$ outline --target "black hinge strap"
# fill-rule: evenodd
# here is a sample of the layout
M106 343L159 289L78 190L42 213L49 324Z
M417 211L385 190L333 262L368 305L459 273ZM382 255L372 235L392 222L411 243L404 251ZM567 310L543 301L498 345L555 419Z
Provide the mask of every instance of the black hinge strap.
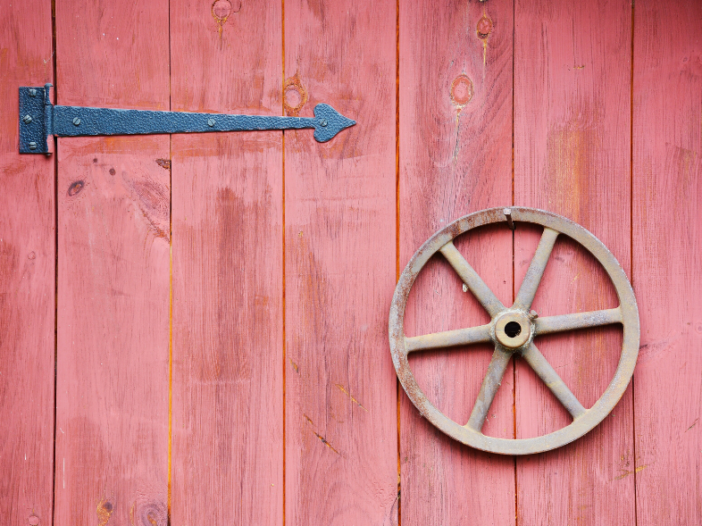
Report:
M42 87L19 87L20 131L20 153L49 153L47 141L48 136L83 136L217 132L296 129L311 128L315 130L314 137L319 143L328 141L345 128L353 126L356 122L341 115L329 105L319 104L314 107L314 118L300 117L260 116L159 111L115 109L52 105L50 101L50 83Z

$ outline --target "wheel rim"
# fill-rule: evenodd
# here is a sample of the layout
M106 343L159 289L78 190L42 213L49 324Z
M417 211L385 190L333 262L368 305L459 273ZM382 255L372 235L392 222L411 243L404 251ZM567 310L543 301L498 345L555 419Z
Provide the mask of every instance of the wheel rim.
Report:
M444 433L462 443L483 451L509 455L523 455L548 451L570 443L584 435L599 424L614 408L625 391L633 374L638 354L640 333L638 311L633 291L624 271L604 244L583 227L563 217L537 209L513 207L507 216L502 208L488 209L462 217L436 233L413 255L400 277L392 301L389 320L389 336L392 359L398 377L407 395L423 416ZM530 307L556 240L561 235L565 235L578 243L598 260L614 285L620 305L614 309L533 319ZM589 410L584 408L533 344L534 336L621 323L623 330L622 352L613 378L602 395ZM572 423L552 433L534 438L512 439L489 437L481 433L482 426L505 370L513 354L521 355L573 417ZM509 219L518 222L537 224L545 228L542 237L523 283L512 306L503 306L454 246L452 240L472 229L491 224L507 223ZM495 350L476 402L467 424L462 425L448 418L431 403L419 387L409 365L408 354L415 351L446 348L481 342L494 342ZM486 325L407 338L404 333L404 315L409 293L417 276L431 257L440 251L493 319Z

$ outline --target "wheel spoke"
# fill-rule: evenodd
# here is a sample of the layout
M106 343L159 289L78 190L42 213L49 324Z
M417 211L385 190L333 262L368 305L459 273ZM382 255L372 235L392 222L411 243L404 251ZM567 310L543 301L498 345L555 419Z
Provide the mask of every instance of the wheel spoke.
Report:
M610 309L590 312L586 312L538 318L535 321L535 334L540 335L567 331L585 328L614 324L622 322L621 308Z
M456 248L452 242L449 242L440 249L441 252L469 289L476 298L492 317L503 310L505 308L489 288Z
M510 360L512 353L508 352L497 346L496 347L492 359L489 365L481 386L478 397L466 426L476 431L480 432L501 382Z
M429 334L413 337L405 337L405 349L408 354L412 352L453 347L477 343L487 342L491 340L490 333L490 325L481 326Z
M574 419L584 414L586 410L565 384L556 372L533 343L522 353L522 356L555 396L568 411Z
M529 268L522 283L513 307L522 309L529 310L530 308L548 262L554 245L559 233L556 231L546 227L544 231Z

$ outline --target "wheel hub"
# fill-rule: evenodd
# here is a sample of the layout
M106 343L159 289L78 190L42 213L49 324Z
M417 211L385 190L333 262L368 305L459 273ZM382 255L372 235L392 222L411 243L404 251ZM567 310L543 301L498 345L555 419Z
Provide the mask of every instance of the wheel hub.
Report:
M508 310L498 315L495 320L494 327L494 341L509 350L515 351L525 346L532 340L534 332L534 323L527 313L521 310Z

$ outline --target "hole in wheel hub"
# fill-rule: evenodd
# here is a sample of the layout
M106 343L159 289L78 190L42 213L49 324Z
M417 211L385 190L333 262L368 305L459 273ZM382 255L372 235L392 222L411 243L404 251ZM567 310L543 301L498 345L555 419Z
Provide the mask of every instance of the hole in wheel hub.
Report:
M511 321L506 324L505 328L505 332L509 338L514 338L521 333L522 329L521 325L517 322Z
M532 331L532 322L526 313L519 310L503 312L497 319L495 323L495 338L499 344L509 349L516 349L522 347L530 340Z

